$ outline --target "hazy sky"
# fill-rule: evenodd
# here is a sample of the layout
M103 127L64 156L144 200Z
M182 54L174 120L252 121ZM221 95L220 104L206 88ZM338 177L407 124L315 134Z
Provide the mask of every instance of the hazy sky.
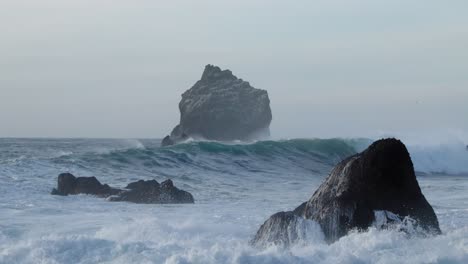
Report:
M370 136L383 133L415 133L431 131L450 131L466 135L468 129L468 1L349 0L291 1L166 1L46 0L38 1L0 0L0 137L161 137L170 132L179 119L178 104L181 93L192 86L200 77L204 67L208 63L231 69L235 75L248 81L255 87L268 90L273 112L272 133L275 138L353 136Z

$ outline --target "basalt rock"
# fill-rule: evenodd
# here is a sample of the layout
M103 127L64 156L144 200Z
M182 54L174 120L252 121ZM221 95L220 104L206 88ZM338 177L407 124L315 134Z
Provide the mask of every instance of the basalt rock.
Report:
M273 215L263 224L261 229L253 240L253 243L257 246L264 247L273 244L277 246L282 246L282 247L301 242L321 240L323 239L323 235L320 231L320 226L314 221L303 218L290 211L291 212L280 212Z
M176 188L171 180L166 180L160 184L155 180L142 181L142 180L128 184L125 189L120 189L112 188L106 184L102 184L94 177L76 177L69 173L63 173L58 176L58 186L52 190L52 195L62 195L89 194L107 198L111 201L124 201L136 203L155 204L180 203L194 203L194 198L190 193Z
M279 222L277 213L263 224L252 241L256 245L260 245L269 240L276 244L289 244L295 241L290 239L291 235L284 237L284 230L294 226L298 218L313 220L319 223L327 241L331 243L344 236L352 229L365 230L376 222L376 216L385 218L386 224L410 218L422 230L429 234L440 234L440 229L435 212L422 193L417 181L410 155L402 142L395 139L384 139L375 142L363 152L350 157L337 164L329 176L320 186L309 200L290 212L282 213L289 216L281 218ZM279 235L272 236L271 233Z
M244 140L251 140L269 136L269 126L272 119L272 115L270 107L270 102L267 91L254 88L247 82L234 76L230 70L221 70L218 66L207 65L200 80L195 83L194 86L182 94L182 99L179 104L180 116L180 122L162 142L161 146L168 146L184 140L189 137L223 141Z
M111 201L127 201L137 203L144 203L148 204L155 203L163 204L176 203L194 203L193 196L189 193L185 191L179 189L174 186L171 180L167 180L159 184L156 180L146 181L141 180L130 184L125 188L129 191L123 191L120 195L110 198Z
M94 177L76 177L69 173L63 173L58 176L58 187L53 189L51 194L56 195L61 195L86 194L97 195L95 196L106 197L117 194L122 190L115 189L106 184L102 184Z
M174 140L171 139L171 136L167 135L169 136L164 137L162 141L161 142L161 146L168 146L173 145L175 144Z

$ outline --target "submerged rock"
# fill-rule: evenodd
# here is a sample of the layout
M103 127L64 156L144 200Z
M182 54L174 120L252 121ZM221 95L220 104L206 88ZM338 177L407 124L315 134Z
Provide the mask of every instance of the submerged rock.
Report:
M166 180L160 184L155 180L142 181L142 180L128 184L125 189L120 189L112 188L106 184L102 184L94 177L76 177L69 173L63 173L58 176L58 187L53 189L51 194L56 195L92 194L101 197L109 197L109 201L124 201L136 203L156 204L177 203L194 203L194 197L189 193L179 189L174 186L171 180Z
M251 140L269 136L269 126L272 119L272 115L270 107L270 102L267 91L254 88L247 82L234 76L230 70L221 70L218 66L207 65L200 80L196 82L194 86L182 94L182 99L179 104L180 115L180 122L162 142L162 146L172 145L189 137L200 137L205 139L225 141L242 140Z
M383 222L388 223L395 222L396 218L402 220L406 217L410 217L418 227L429 233L436 234L441 233L438 221L433 209L423 195L417 181L410 155L402 142L395 139L384 139L375 142L367 149L361 153L350 157L340 162L307 202L303 203L292 212L282 213L289 217L278 219L278 214L274 215L262 225L251 243L258 245L270 240L273 234L275 243L287 244L292 242L289 236L284 235L285 230L294 226L298 218L313 220L320 224L327 242L333 242L345 235L352 229L365 230L376 221L376 216L389 218Z

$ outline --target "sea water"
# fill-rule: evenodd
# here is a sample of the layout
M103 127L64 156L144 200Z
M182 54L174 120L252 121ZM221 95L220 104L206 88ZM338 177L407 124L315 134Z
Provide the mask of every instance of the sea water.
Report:
M0 139L0 263L468 263L468 152L463 144L429 145L407 145L412 157L422 191L436 212L443 234L435 237L413 236L395 229L383 230L371 228L366 232L353 232L330 245L326 244L318 224L311 226L305 239L289 248L271 247L260 249L251 247L249 243L262 223L273 213L293 209L310 197L337 162L346 157L360 151L373 141L366 139L299 139L245 143L189 142L171 147L159 148L159 140L108 139ZM177 187L193 193L195 204L177 205L148 205L109 201L89 195L59 196L50 195L51 189L57 185L57 174L68 171L77 176L96 176L100 182L123 188L129 182L141 179L155 179L160 182L168 178L172 179Z

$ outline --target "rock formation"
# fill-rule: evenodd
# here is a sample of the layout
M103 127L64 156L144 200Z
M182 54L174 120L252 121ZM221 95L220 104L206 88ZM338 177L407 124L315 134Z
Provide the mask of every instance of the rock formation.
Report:
M101 197L107 197L111 195L115 195L121 192L121 190L111 188L108 184L102 184L94 177L76 177L69 173L63 173L58 176L58 184L56 189L54 188L51 194L55 195L84 194L88 194L95 195Z
M296 230L295 226L298 219L306 219L313 220L319 223L327 241L333 242L345 235L352 229L365 230L375 222L376 216L385 217L385 222L389 223L409 217L414 220L416 225L429 233L437 234L441 232L439 227L438 220L433 209L423 195L417 181L410 156L403 143L395 139L384 139L375 142L363 152L350 157L340 162L307 202L303 203L292 212L284 212L275 214L263 224L252 241L253 245L262 245L269 243L287 245L295 241L290 239L295 235L284 236L284 229Z
M194 203L194 198L190 193L176 188L171 180L166 180L160 184L155 180L144 181L142 180L128 184L125 189L120 189L112 188L106 184L102 184L94 177L76 177L69 173L63 173L58 176L58 186L52 190L51 194L56 195L61 195L88 194L95 195L99 197L109 198L110 201L126 201L136 203L156 204L179 203Z
M141 180L137 182L131 183L125 188L130 190L128 191L124 191L119 195L114 197L110 197L110 201L125 201L137 203L162 203L166 204L171 203L195 203L192 195L186 191L180 190L174 186L172 180L167 180L159 184L156 180L146 181Z
M250 140L259 138L269 136L269 126L272 119L272 115L270 107L270 102L267 91L254 88L247 82L234 76L230 70L221 70L218 66L207 65L200 80L195 83L191 88L182 94L182 99L179 104L180 116L180 122L162 142L162 146L171 145L190 137L224 141L243 140Z

